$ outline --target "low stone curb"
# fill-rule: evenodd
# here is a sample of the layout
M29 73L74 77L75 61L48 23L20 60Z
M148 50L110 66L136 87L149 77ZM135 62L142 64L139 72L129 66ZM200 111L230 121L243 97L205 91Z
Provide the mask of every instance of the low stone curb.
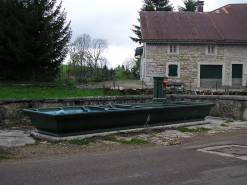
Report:
M106 132L90 134L81 135L64 137L56 137L43 134L35 132L36 131L31 132L31 136L38 139L50 141L66 141L77 140L81 140L87 138L98 137L116 134L123 133L140 133L146 131L153 131L161 129L175 129L181 127L193 126L197 125L201 125L210 124L210 122L206 120L202 121L191 122L176 124L160 126L151 127L145 128L141 128L125 130L121 130Z

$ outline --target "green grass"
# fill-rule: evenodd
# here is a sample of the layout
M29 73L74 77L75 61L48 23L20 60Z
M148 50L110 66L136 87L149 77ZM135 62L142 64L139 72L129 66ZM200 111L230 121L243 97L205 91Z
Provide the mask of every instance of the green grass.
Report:
M98 83L92 82L90 82L89 85L93 86L98 85Z
M223 127L228 127L228 125L227 125L223 123L223 124L220 125Z
M181 132L205 132L211 130L211 129L203 127L194 129L192 129L184 127L180 127L177 129Z
M13 156L11 154L7 154L3 151L0 149L0 160L5 158L9 158Z
M148 144L148 141L147 140L143 140L136 138L132 138L134 139L129 140L131 141L121 140L122 143L127 144L138 144L139 145Z
M216 117L220 117L220 115L218 114L213 114L210 116Z
M70 144L83 145L87 145L93 141L90 139L84 139L82 140L75 140L69 141Z
M41 143L39 140L35 140L35 143L27 144L24 145L26 146L30 146L42 144Z
M100 138L105 141L110 141L117 142L117 138L116 140L115 136L104 136Z
M235 120L230 119L226 120L225 123L235 122L233 121Z
M61 68L61 72L65 74L66 72L67 74L67 71L68 65L63 64L59 67Z
M131 144L129 145L134 144L142 145L144 144L148 144L148 141L139 139L138 138L134 138L129 141L120 139L121 140L117 140L114 136L104 136L100 138L103 139L101 140L108 141L117 142L125 144Z
M78 89L74 87L67 87L69 86L61 87L30 87L10 86L0 86L0 99L11 99L32 98L52 98L73 97L77 97L98 96L109 96L109 94L103 94L103 90L97 89ZM119 93L115 95L120 95Z

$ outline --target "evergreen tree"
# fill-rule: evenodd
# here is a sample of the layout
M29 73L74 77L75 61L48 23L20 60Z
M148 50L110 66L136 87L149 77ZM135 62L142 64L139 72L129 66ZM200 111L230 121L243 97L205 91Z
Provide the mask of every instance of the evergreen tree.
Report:
M0 0L0 66L5 69L7 80L28 80L51 81L59 74L59 67L66 56L69 41L71 36L70 23L66 24L66 12L61 10L62 2L55 8L56 0Z
M193 0L184 0L184 6L186 7L179 6L177 7L180 12L189 11L190 11L194 12L196 9L196 5L197 1Z
M140 58L135 58L135 65L133 66L132 73L134 78L136 79L140 78L140 70L139 72L140 64Z
M143 4L144 3L141 9L141 11L172 11L173 9L172 5L169 4L169 0L143 0ZM134 27L135 28L131 30L135 33L135 35L138 37L130 37L133 42L137 42L137 43L141 44L142 40L141 27L137 25L133 25ZM139 18L138 21L140 22Z
M169 5L169 0L144 0L143 3L144 3L141 9L141 11L172 11L173 9L172 5Z

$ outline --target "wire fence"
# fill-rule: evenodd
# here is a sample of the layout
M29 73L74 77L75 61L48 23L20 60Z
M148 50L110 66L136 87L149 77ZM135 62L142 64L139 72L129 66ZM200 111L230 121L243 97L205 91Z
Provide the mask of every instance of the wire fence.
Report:
M36 86L34 85L53 86L68 85L72 86L76 84L81 84L91 82L99 82L104 81L111 80L113 75L113 70L105 69L99 69L101 68L96 69L87 67L81 68L79 66L75 67L68 66L66 65L62 65L59 70L56 71L47 69L48 70L26 69L21 69L17 72L11 70L0 68L0 84L5 85L14 85L14 84L18 85L22 84L31 85ZM97 70L97 74L96 75L95 70Z

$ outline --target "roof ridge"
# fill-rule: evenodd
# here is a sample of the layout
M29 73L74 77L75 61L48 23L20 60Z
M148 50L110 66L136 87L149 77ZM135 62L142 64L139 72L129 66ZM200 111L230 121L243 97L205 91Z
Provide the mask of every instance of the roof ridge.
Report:
M207 12L209 13L213 13L215 11L223 8L230 5L247 5L247 3L235 3L231 4L228 4L220 7L214 10Z
M197 12L189 11L181 12L183 11L179 12L181 11L139 11L141 12L145 12L143 13L149 12L153 12L160 13L161 12L161 13L165 12L170 13L209 13L207 12Z
M209 13L208 16L214 27L220 36L223 41L225 39L223 35L219 29L217 27L212 19L211 18Z

